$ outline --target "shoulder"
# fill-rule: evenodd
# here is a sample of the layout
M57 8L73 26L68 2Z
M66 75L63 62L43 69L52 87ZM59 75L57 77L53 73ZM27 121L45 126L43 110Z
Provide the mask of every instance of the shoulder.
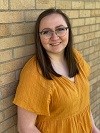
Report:
M85 59L82 54L82 53L75 49L73 50L75 57L75 58L79 68L82 72L82 74L83 72L85 76L88 77L90 74L90 65L89 64Z
M83 59L84 61L84 58L81 52L74 48L73 50L75 58L77 62L78 63L82 62Z
M75 59L76 59L77 64L80 64L82 67L84 64L85 61L87 64L87 62L82 53L82 52L76 49L73 49Z
M39 84L43 83L41 84L46 84L50 81L47 79L43 77L45 76L43 76L40 68L36 60L36 56L34 55L31 59L30 58L24 66L20 74L20 80L19 78L20 82L25 82L25 81L31 84L31 82L35 81L33 82L37 84L41 83ZM41 82L36 82L39 81Z
M29 69L36 66L35 63L36 65L36 59L35 55L29 59L24 66L22 70L29 71L27 70L31 70Z
M20 74L20 78L24 78L22 79L26 78L29 79L27 78L31 79L35 74L36 76L38 72L36 63L36 59L35 55L30 59L28 60L22 69L21 73Z

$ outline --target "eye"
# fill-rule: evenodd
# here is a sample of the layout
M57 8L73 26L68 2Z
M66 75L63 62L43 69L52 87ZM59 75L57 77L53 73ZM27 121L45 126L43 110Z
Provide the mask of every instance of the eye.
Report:
M60 32L61 31L65 31L65 29L66 28L62 27L55 30Z
M50 34L50 31L48 30L44 31L42 31L42 33L43 35L48 34Z

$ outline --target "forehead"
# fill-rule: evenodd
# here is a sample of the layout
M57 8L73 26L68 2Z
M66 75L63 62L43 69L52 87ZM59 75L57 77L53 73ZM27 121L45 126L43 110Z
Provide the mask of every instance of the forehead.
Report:
M47 28L53 28L58 26L61 25L67 26L65 19L62 17L62 15L55 13L53 14L51 14L43 18L42 19L40 23L40 29Z

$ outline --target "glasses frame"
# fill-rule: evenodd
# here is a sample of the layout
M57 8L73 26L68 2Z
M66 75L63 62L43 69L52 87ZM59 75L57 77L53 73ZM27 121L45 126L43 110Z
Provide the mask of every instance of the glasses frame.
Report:
M58 37L62 37L65 36L65 35L67 32L62 36L59 36L57 32L57 29L62 28L66 29L66 31L70 28L68 27L60 27L56 29L54 30L56 31L54 31L50 29L52 34L51 35L50 37L45 36L44 38L50 39L52 36L54 32ZM44 28L43 30L39 32L39 34L44 36L43 31L44 33Z

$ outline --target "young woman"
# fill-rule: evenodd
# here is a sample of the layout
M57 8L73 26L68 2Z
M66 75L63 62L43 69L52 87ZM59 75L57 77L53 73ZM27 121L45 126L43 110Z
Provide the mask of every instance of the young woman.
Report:
M89 66L86 62L82 56L77 50L73 48L72 34L71 27L68 17L61 10L57 9L48 9L41 13L38 18L36 24L35 29L35 33L36 53L26 64L23 69L20 76L20 80L18 86L15 97L14 102L18 107L18 129L19 133L100 133L100 131L96 127L93 121L92 115L90 111L90 104L89 83L88 79L90 71Z

